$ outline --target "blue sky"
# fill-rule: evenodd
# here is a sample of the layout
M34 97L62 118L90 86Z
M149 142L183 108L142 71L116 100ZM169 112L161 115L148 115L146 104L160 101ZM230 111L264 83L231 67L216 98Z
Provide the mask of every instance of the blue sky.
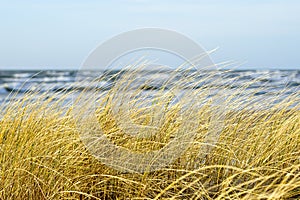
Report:
M0 69L78 69L84 60L93 49L102 42L111 37L122 32L145 27L156 27L174 30L184 34L196 41L208 50L219 47L218 51L211 56L216 63L232 60L242 64L243 68L262 68L300 69L300 1L294 0L267 0L263 1L253 0L238 1L230 0L225 1L219 0L202 1L140 0L100 1L84 0L52 0L0 1Z

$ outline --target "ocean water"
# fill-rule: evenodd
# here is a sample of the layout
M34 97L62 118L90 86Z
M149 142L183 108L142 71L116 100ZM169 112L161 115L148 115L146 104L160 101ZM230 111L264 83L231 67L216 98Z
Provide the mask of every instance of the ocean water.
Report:
M50 93L55 93L63 91L70 91L75 90L80 91L86 89L91 89L96 88L104 91L110 89L117 80L111 79L111 75L118 72L112 72L108 73L104 72L92 72L86 71L82 72L70 71L52 71L0 71L0 103L20 98L27 92L38 92L40 93L48 91ZM233 89L244 87L247 85L247 89L242 91L244 92L253 93L253 95L263 99L281 94L282 98L287 97L292 94L300 96L300 70L234 70L230 71L223 71L214 75L217 83L228 91L224 93L231 93ZM168 76L168 72L155 72L155 80L148 84L144 89L147 90L155 90L160 88L163 81ZM101 77L97 83L80 83L82 80L98 78L96 77ZM202 76L198 76L199 87L205 86L205 81L201 82L201 77L206 77L204 72ZM8 94L16 93L17 91L18 95L12 96ZM141 74L141 78L145 75L149 76L149 72L146 74ZM73 85L77 83L76 87ZM173 81L176 82L175 78Z

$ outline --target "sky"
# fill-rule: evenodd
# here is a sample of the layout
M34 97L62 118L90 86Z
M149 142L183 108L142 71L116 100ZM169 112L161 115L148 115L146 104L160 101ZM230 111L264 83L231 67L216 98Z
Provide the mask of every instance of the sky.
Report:
M0 69L78 69L93 49L111 37L123 32L146 27L152 27L163 28L177 31L189 37L201 45L207 50L218 48L218 50L211 55L214 62L219 63L229 61L235 61L235 68L260 69L300 69L300 0L246 0L242 1L226 0L214 0L204 1L188 0L184 1L170 0L113 0L109 1L77 0L20 0L0 1Z

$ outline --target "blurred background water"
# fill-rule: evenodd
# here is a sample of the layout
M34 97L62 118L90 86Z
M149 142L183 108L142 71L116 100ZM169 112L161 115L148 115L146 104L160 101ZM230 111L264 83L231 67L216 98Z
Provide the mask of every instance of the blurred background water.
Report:
M110 73L109 75L104 72L99 72L97 73L89 71L46 71L21 71L0 71L0 101L1 103L21 98L27 92L36 92L41 93L45 92L52 93L57 93L63 91L70 91L75 90L80 92L85 89L107 90L113 86L113 81L109 78L114 72ZM218 79L217 83L222 87L226 89L225 93L230 94L234 89L243 87L249 83L246 91L260 98L267 98L274 97L280 93L282 97L287 97L292 94L300 95L300 70L234 70L230 71L222 71L222 73L215 75L215 79ZM151 89L152 90L158 89L161 87L159 79L164 79L168 73L163 71L154 73L157 80L153 82L156 85L148 85L143 89L147 90ZM94 84L77 84L76 89L73 85L88 78L93 78L101 77L96 85ZM16 93L17 91L18 95L14 96L8 95L11 93ZM200 84L199 87L204 86Z

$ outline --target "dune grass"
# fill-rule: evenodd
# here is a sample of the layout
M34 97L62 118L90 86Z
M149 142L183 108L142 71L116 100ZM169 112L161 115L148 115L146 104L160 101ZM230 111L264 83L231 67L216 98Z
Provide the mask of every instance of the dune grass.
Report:
M21 100L2 107L0 125L0 199L160 199L281 199L300 198L300 120L299 97L293 93L277 106L267 107L268 101L262 109L248 109L247 106L239 109L242 102L235 100L230 101L230 110L224 114L223 127L216 142L212 144L204 144L204 135L208 132L212 119L211 113L213 108L208 101L196 111L197 126L195 138L186 151L170 164L158 170L140 173L125 173L108 166L96 159L89 151L81 140L77 116L73 114L74 106L66 106L64 102L68 95L67 93L50 96L46 93L41 95L33 94L26 94ZM166 112L157 135L146 139L135 139L131 136L126 135L118 125L117 121L122 115L121 109L116 117L111 110L115 106L112 101L107 100L105 104L99 104L99 109L89 117L96 118L105 135L116 145L141 153L162 148L186 119L182 117L178 120L178 107L172 106ZM156 112L145 112L141 109L132 110L129 117L136 123L145 127L150 126ZM205 145L210 145L210 151L205 154L201 153ZM105 98L109 98L115 92L111 90ZM198 92L203 92L205 88L197 88ZM150 108L157 106L151 103Z

